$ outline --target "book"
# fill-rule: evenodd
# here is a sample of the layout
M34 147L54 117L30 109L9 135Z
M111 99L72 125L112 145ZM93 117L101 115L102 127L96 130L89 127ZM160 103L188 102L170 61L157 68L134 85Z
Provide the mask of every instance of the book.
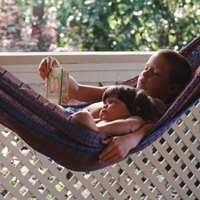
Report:
M67 104L68 102L68 94L69 76L69 72L67 71L65 71L61 68L52 68L51 71L48 76L46 86L46 99L50 101L51 102L59 104Z

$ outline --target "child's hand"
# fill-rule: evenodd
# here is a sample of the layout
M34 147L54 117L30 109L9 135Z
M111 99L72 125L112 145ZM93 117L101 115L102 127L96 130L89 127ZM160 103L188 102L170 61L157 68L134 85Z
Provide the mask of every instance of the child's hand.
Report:
M106 140L103 140L102 143L103 145L107 145L107 146L99 156L99 162L102 163L114 163L119 161L125 157L130 149L131 149L130 146L128 137L125 136L127 135L122 135L124 136L118 136L110 138Z
M57 60L54 58L49 56L43 59L42 60L39 66L39 74L42 79L45 80L45 78L47 78L49 73L52 67L53 68L61 68L61 66Z

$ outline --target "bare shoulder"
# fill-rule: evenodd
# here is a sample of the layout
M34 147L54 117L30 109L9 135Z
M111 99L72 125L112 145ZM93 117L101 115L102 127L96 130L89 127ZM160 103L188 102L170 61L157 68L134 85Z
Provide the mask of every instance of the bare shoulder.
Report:
M139 116L131 116L126 119L126 120L131 123L133 122L134 123L139 123L143 125L145 125L146 124L144 120L144 119Z
M99 117L99 113L103 106L103 102L97 102L99 103L94 103L90 105L85 108L86 109L90 112L93 117L94 118L98 118Z

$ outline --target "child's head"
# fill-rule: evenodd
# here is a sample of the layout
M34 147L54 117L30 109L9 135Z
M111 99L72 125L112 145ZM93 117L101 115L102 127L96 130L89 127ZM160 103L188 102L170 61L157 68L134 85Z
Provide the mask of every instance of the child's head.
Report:
M181 89L187 84L191 77L191 67L187 59L178 53L172 50L167 49L163 49L158 51L158 55L159 55L163 56L168 63L170 63L170 67L169 68L170 72L169 83L172 84L178 84L182 87L179 88Z
M139 90L135 88L123 85L117 85L119 86L115 86L107 88L102 97L103 102L105 102L108 97L114 97L118 99L125 104L129 112L132 116L138 116L142 117L146 122L152 121L150 122L157 122L162 116L165 112L166 108L164 104L161 100L148 96L144 90Z
M114 97L118 99L125 104L128 110L131 115L134 115L133 103L137 92L137 88L136 90L135 88L123 85L119 85L117 86L112 86L107 88L102 97L102 101L105 102L108 97Z
M176 51L170 50L165 49L163 50L159 50L156 54L152 55L146 64L145 68L141 73L138 79L138 83L137 88L140 89L144 89L149 95L160 99L164 101L166 101L173 95L177 94L186 84L189 80L191 76L191 68L187 60L182 56L175 52Z

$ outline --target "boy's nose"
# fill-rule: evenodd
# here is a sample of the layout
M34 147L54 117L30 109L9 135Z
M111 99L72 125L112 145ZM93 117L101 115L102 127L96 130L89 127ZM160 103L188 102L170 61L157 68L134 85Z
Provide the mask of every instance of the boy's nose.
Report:
M143 76L146 77L148 76L148 71L146 70L147 71L143 71Z

